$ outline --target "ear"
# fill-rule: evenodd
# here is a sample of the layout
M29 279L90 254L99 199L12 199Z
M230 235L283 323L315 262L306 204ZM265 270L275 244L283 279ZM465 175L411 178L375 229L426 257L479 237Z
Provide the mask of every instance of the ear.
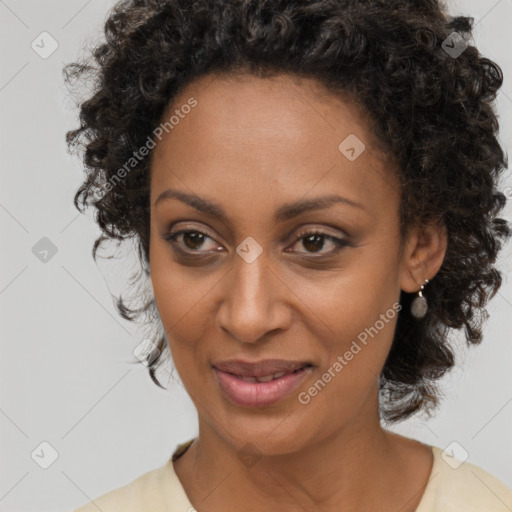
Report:
M432 280L441 267L445 256L447 245L447 237L446 228L443 223L433 223L425 225L419 225L411 228L408 232L402 253L401 272L400 286L403 291L411 293L418 291L426 279Z

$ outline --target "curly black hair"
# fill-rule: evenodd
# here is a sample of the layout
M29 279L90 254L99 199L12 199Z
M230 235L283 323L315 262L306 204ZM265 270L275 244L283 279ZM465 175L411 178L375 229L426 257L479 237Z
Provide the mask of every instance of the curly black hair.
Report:
M448 242L443 265L427 289L429 309L425 319L412 318L408 310L414 294L401 292L402 310L398 317L393 344L379 380L381 418L394 423L421 410L430 414L438 406L441 393L436 381L454 366L455 356L448 339L449 329L463 329L468 346L482 341L482 322L489 316L485 307L501 286L502 275L495 265L498 253L511 234L510 224L497 216L507 202L504 194L498 190L500 175L509 165L498 140L498 123L493 104L504 77L498 64L482 56L470 42L474 18L450 15L438 0L158 0L120 0L109 13L104 26L105 41L95 43L87 54L64 67L65 82L71 87L91 83L90 97L80 103L80 127L65 134L69 151L82 150L86 176L73 201L80 212L93 205L102 234L93 245L93 258L104 240L135 240L142 269L132 283L149 281L149 179L152 153L138 160L119 180L119 171L152 135L173 99L192 80L215 72L231 74L246 72L262 77L285 73L315 79L333 93L351 97L369 121L374 140L399 164L401 193L401 233L413 225L434 220L445 224ZM123 318L134 321L157 309L149 291L141 307L129 308L122 297L116 299L116 308ZM148 365L151 378L161 387L154 374L168 348L165 333L156 335L157 357Z

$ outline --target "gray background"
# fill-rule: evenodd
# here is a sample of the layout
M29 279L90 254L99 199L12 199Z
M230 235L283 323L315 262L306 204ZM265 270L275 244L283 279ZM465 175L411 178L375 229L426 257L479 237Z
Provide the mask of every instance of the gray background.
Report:
M197 435L196 409L179 383L173 383L167 392L153 385L144 366L127 364L143 336L140 330L117 316L110 293L120 291L127 260L96 265L91 256L92 244L99 233L90 213L80 216L72 204L73 195L82 180L81 163L66 153L64 131L77 127L76 112L62 82L62 66L76 59L85 43L101 35L103 21L113 2L101 0L77 1L0 0L0 148L1 162L0 219L1 238L0 317L2 353L0 364L0 511L68 511L165 463L177 444ZM505 283L490 306L483 344L468 351L461 344L457 369L442 382L447 396L437 417L429 421L417 417L392 429L442 448L455 441L468 453L469 461L480 465L512 487L512 347L510 319L512 315L511 246L506 246L499 263L505 274ZM509 153L512 146L512 61L510 56L512 0L468 0L447 2L451 13L471 14L475 19L475 42L484 55L499 62L506 80L498 98L502 142ZM30 45L46 30L59 46L49 58L42 58ZM32 250L46 236L58 251L42 263ZM41 443L47 441L59 456L46 470L38 464L50 461L51 449ZM506 183L508 197L512 200L512 180L509 171ZM52 49L47 35L41 51ZM510 204L505 215L511 218Z

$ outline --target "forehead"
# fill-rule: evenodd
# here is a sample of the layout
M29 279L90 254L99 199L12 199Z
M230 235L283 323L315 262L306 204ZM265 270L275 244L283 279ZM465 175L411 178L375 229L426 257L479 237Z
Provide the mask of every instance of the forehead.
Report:
M372 136L358 106L345 97L332 94L315 80L285 74L266 78L246 75L208 75L189 84L174 100L163 117L164 122L174 114L177 121L162 137L154 151L151 182L152 203L165 188L172 187L211 197L213 192L221 192L228 201L232 195L243 195L249 204L253 196L260 200L265 196L277 203L303 196L315 190L320 193L337 191L357 201L361 201L361 193L375 196L379 188L386 187L388 196L396 187L391 177L389 156L379 152L372 143ZM347 140L360 154L354 159L347 158L344 145ZM196 103L192 109L182 107L193 99Z
M249 146L252 138L247 137L249 129L253 139L274 141L288 144L297 139L306 137L310 140L316 139L315 134L327 132L337 132L341 135L343 131L351 129L365 139L369 139L371 135L364 120L360 109L347 93L331 93L317 80L297 76L292 74L282 74L264 78L245 73L234 75L216 73L202 77L188 85L169 105L164 120L177 111L193 96L199 104L178 123L193 128L196 134L202 134L202 130L210 138L217 132L221 143L226 141L225 136L241 139ZM177 125L172 131L179 131ZM183 123L187 119L191 122Z

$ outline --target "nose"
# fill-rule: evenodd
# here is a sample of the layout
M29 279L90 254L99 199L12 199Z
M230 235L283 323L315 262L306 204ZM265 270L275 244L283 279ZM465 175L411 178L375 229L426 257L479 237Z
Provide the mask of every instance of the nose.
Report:
M228 332L237 340L244 343L255 343L262 339L267 333L279 329L286 330L291 324L292 314L289 301L292 294L289 283L284 282L282 277L264 254L249 263L237 254L234 259L233 267L223 283L223 296L221 304L217 312L217 321L221 328Z

